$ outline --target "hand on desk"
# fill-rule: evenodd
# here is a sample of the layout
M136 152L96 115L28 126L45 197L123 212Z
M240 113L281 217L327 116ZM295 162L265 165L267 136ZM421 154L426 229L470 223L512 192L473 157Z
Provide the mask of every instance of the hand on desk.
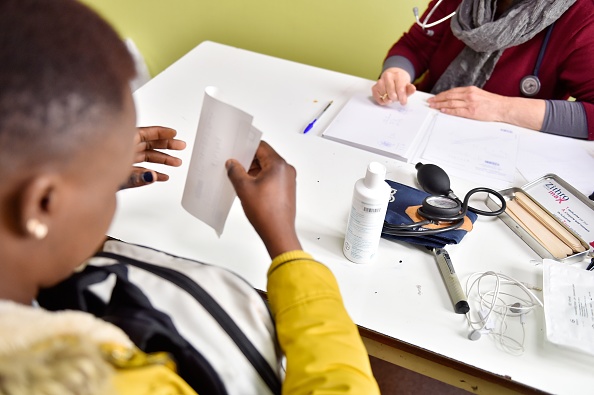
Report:
M186 145L184 141L174 139L177 133L174 129L156 126L150 127L139 127L135 140L136 147L134 159L134 163L140 163L145 162L162 164L170 166L177 167L181 165L181 159L157 150L158 149L181 150L185 149ZM134 166L128 181L121 189L143 186L150 184L156 181L166 181L170 178L168 175L145 168Z
M398 101L401 105L405 105L409 96L416 92L416 87L411 82L411 78L408 72L402 69L396 67L392 67L385 70L382 74L380 78L372 88L372 94L377 103L381 105L386 105Z
M430 107L447 114L482 121L503 122L534 130L541 130L543 124L546 106L544 100L520 97L510 97L494 94L474 86L452 88L438 94L428 100ZM372 94L377 103L381 105L387 105L397 101L405 105L409 96L416 92L415 86L411 83L409 73L402 69L393 67L385 70L380 78L372 88Z
M438 94L428 100L430 107L447 114L482 121L503 122L535 130L540 130L544 119L545 104L543 100L518 97L510 97L494 94L474 86L452 88Z
M244 170L240 163L233 159L229 159L226 163L228 176L236 191L248 219L264 242L269 254L273 259L282 253L295 250L300 250L301 246L296 234L295 227L296 203L296 172L293 166L289 165L284 159L265 142L261 142L248 172Z
M439 110L444 113L461 117L483 121L488 121L503 122L505 97L488 92L473 85L468 87L460 87L451 89L440 93L428 100L430 107Z

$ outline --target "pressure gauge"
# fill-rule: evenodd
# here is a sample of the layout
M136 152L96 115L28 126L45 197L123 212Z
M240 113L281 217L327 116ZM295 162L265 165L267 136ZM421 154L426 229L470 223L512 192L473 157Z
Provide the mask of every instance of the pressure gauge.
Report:
M429 196L424 199L421 209L421 212L430 216L443 217L451 217L460 214L461 206L460 202L456 200L449 197L443 196Z

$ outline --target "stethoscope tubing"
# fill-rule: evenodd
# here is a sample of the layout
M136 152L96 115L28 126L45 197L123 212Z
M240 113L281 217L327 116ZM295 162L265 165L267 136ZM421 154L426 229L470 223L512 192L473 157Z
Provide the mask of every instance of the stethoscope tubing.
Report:
M532 97L538 94L541 88L538 76L544 55L549 42L550 38L555 22L554 22L549 26L539 52L532 75L528 75L522 78L520 82L520 90L523 96ZM433 35L433 31L428 29L444 22L452 18L457 12L453 12L445 17L434 22L428 23L429 20L432 16L443 0L439 0L429 12L422 22L420 21L417 7L412 8L415 16L415 23L419 26L429 35ZM529 91L524 85L526 79L532 81L536 86L533 91Z

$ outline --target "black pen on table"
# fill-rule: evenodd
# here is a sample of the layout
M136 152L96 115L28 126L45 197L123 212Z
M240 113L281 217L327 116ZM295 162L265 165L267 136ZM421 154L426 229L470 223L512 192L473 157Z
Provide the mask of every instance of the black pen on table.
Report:
M303 134L305 134L311 130L319 118L323 115L333 102L334 101L330 101L326 106L319 114L318 116L309 123L303 132Z
M444 248L434 248L433 251L439 268L450 297L454 306L454 311L459 314L464 314L468 313L470 309L467 300L455 271L448 253Z

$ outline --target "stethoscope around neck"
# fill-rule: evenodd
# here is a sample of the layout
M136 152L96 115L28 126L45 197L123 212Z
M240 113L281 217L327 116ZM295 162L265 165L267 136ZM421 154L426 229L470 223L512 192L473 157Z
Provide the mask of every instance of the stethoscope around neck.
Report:
M544 55L547 46L555 23L553 22L548 28L537 58L533 73L522 78L520 82L520 91L523 96L528 97L534 97L540 92L541 84L538 75L539 71ZM454 12L436 21L429 23L429 20L437 8L442 2L444 0L439 0L428 13L422 22L420 21L419 16L418 7L414 7L413 11L417 25L421 27L428 36L433 36L434 32L431 28L452 18L457 13Z
M553 22L547 29L547 31L539 52L533 73L532 75L528 75L522 78L520 82L520 90L522 94L527 97L533 97L537 95L540 91L541 85L538 75L539 71L544 55L547 46L555 23Z

